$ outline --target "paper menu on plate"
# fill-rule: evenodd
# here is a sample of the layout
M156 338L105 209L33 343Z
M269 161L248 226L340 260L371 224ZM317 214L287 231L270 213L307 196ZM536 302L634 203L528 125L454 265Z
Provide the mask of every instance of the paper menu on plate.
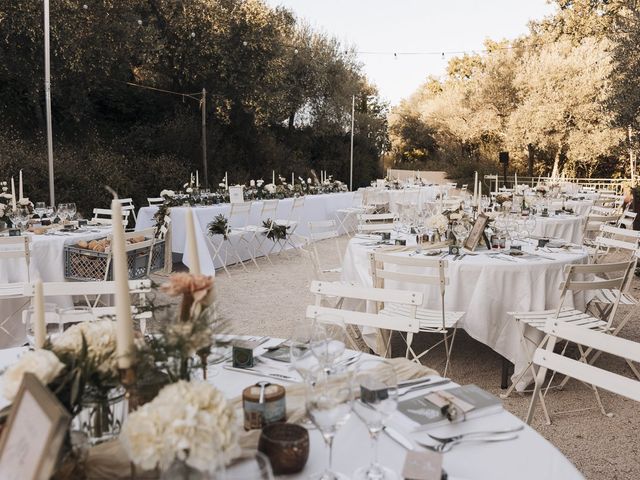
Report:
M473 384L444 390L444 395L438 395L439 392L419 396L399 402L398 411L411 421L413 427L421 430L438 427L450 423L441 409L443 405L451 401L464 413L464 418L467 420L500 412L503 408L501 400L477 386Z

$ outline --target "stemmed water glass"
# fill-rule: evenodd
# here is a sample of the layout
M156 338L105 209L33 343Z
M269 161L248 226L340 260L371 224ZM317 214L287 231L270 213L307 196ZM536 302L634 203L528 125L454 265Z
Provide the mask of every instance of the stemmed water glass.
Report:
M297 324L294 329L289 340L290 357L291 365L301 377L303 381L307 381L312 370L318 366L318 361L311 348L311 343L315 333L315 326L314 322L305 319Z
M355 480L394 480L398 477L392 470L381 465L378 460L378 437L384 426L384 422L396 411L398 403L398 385L395 370L389 362L379 359L372 359L360 363L353 386L359 389L360 399L354 401L353 408L358 417L366 424L372 443L373 458L371 464L366 467L359 468L354 474Z
M76 204L72 202L73 203L68 203L67 206L69 220L73 220L75 216L77 211Z
M326 369L331 369L336 361L342 356L346 348L347 336L346 327L341 316L327 314L317 315L314 323L311 340L311 350L321 366Z
M34 210L37 215L42 219L47 211L47 210L45 202L37 202L36 201Z
M57 215L61 222L62 224L68 217L68 207L66 203L59 203L57 209Z
M348 420L351 414L353 398L353 374L345 368L337 368L327 369L319 366L312 370L310 377L306 384L306 409L309 416L322 435L328 448L329 457L327 468L322 472L310 477L316 480L340 480L349 478L344 475L333 471L333 441L337 432Z

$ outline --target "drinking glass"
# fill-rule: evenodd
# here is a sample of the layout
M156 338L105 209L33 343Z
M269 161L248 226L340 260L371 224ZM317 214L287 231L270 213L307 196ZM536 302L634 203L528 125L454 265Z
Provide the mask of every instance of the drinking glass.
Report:
M67 206L69 218L69 220L73 220L73 219L75 216L77 211L76 204L72 202L73 203L68 203Z
M526 233L529 239L535 230L536 224L536 218L531 215L526 218L526 219L524 223L524 229Z
M311 349L311 343L314 336L314 331L315 327L314 322L305 319L297 324L294 329L289 340L290 346L290 355L291 365L298 373L305 382L308 378L311 371L318 366L318 361Z
M61 222L65 223L64 222L68 217L68 208L66 203L59 203L57 209L57 215Z
M19 228L24 231L28 226L28 222L31 216L28 208L23 206L18 206L17 209L16 219L18 223Z
M312 333L311 344L311 351L323 368L327 369L331 368L334 364L343 354L346 348L347 336L346 328L341 316L324 314L316 317Z
M262 452L251 450L253 451L245 450L229 465L221 468L215 478L219 478L222 480L272 480L274 477L269 459Z
M395 370L389 362L379 359L373 359L361 362L355 376L354 385L356 389L356 396L359 392L360 398L354 401L353 409L356 414L367 426L372 443L373 458L369 466L358 468L354 474L354 480L394 480L399 478L392 470L381 465L378 459L378 437L384 426L384 422L396 411L398 403L398 385Z
M337 432L348 420L351 414L353 398L353 374L345 368L326 369L318 366L312 371L310 380L306 382L306 409L309 416L322 435L328 448L328 466L324 471L310 477L316 480L341 480L349 478L344 475L333 471L333 457L332 453L333 441Z
M53 217L55 210L53 206L47 206L46 209L46 214L49 219L53 219Z
M42 219L44 215L47 211L46 204L45 202L37 202L36 201L34 210L37 215Z

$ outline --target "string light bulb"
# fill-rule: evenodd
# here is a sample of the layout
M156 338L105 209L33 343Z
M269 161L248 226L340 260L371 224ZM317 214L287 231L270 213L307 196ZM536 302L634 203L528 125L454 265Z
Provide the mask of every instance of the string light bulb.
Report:
M299 52L297 48L295 49L294 50L294 54L296 54L296 56Z
M243 46L245 46L245 48L248 44L248 42L247 41L243 41Z
M140 19L137 20L138 25L142 25L143 23L144 22Z
M191 38L195 38L196 35L195 32L192 32L191 34Z
M87 10L88 9L88 5L87 4L83 4L83 9Z

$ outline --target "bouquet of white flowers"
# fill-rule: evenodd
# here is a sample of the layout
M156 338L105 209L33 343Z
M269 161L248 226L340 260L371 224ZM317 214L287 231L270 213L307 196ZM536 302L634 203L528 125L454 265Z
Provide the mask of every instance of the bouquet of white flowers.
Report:
M441 214L437 214L429 218L427 222L427 227L438 231L439 234L444 234L447 230L449 223L448 219L445 215Z
M143 469L150 470L157 467L162 471L167 471L176 460L201 471L215 472L219 467L227 463L239 453L238 433L239 425L233 408L216 388L205 382L191 382L181 381L165 387L153 401L144 405L128 416L119 438L131 461Z

